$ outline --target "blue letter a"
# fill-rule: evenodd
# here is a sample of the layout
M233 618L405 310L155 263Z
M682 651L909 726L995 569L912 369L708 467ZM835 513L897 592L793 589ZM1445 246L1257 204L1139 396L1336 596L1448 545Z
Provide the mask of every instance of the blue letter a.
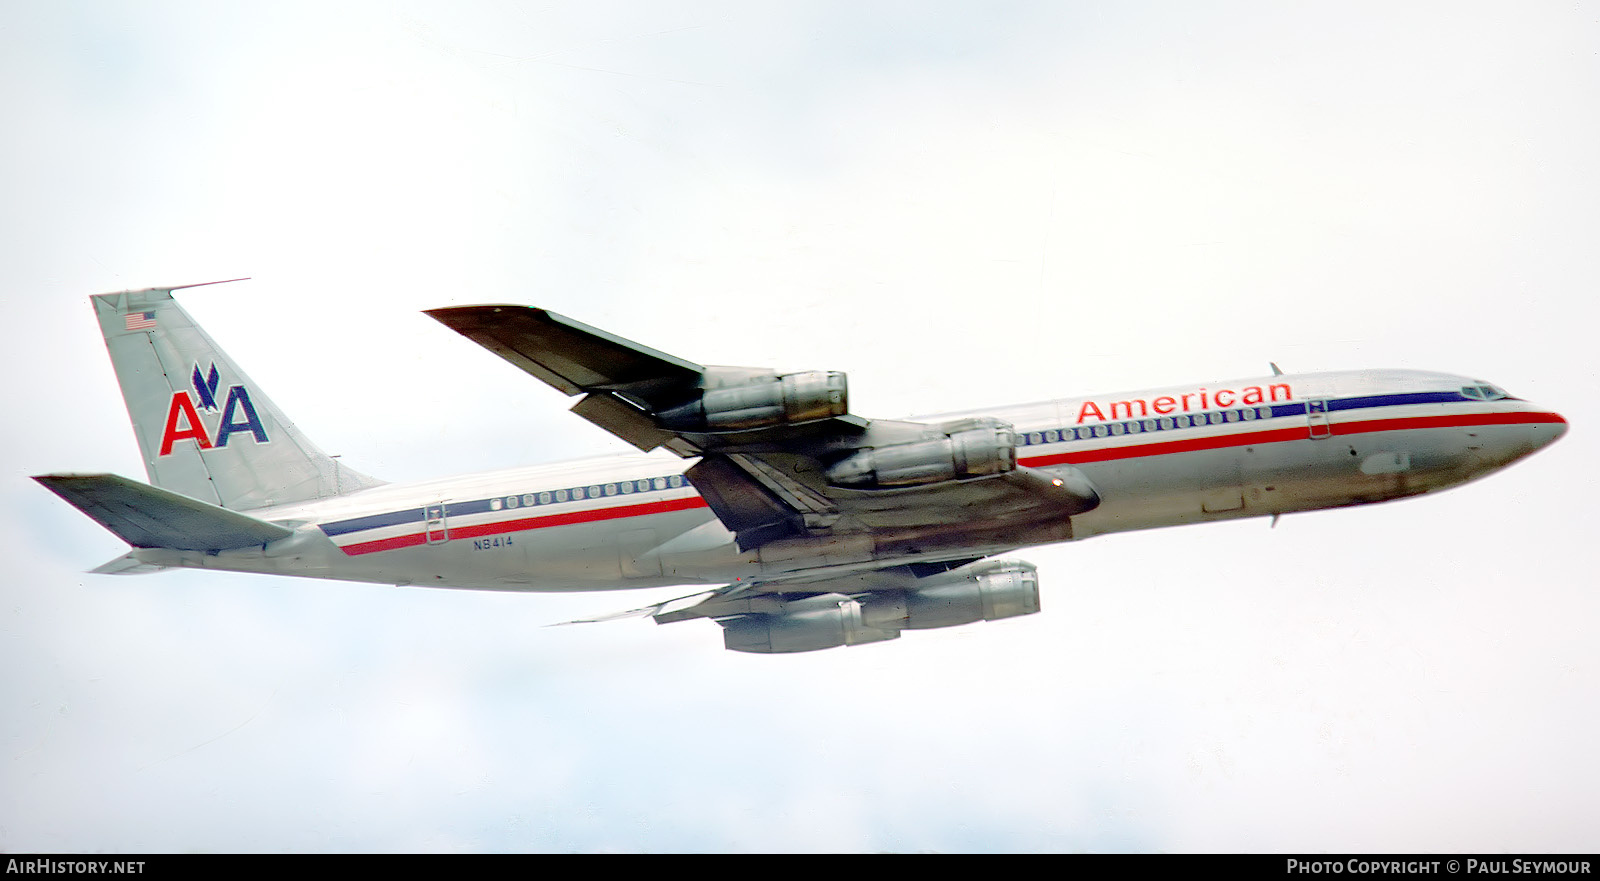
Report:
M226 447L232 433L249 429L257 443L267 443L269 438L250 400L246 389L241 385L230 386L228 397L224 407L216 447ZM242 411L244 421L237 421L236 409Z

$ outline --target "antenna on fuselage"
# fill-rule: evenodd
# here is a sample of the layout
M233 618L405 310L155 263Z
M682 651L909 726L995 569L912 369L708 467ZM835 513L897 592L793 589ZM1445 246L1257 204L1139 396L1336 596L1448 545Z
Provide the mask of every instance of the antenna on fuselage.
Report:
M1273 372L1273 376L1279 376L1284 375L1283 372L1275 362L1269 361L1269 364Z

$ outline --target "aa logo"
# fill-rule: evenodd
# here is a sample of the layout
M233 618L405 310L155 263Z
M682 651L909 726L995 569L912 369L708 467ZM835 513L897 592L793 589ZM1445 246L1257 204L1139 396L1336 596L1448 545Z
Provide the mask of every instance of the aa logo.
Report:
M214 362L205 374L196 363L192 376L193 398L188 390L177 391L172 396L163 431L159 456L170 455L175 443L182 440L194 440L201 450L227 447L234 434L248 431L256 443L267 443L269 437L250 399L247 389L240 383L228 388L216 429L213 433L202 420L199 410L214 413L218 411L217 394L220 377Z

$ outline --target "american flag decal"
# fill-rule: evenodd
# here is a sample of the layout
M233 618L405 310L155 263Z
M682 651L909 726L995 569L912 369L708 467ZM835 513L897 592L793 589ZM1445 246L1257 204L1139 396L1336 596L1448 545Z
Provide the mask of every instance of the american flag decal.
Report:
M143 330L150 330L156 328L155 312L137 312L126 315L125 320L125 329L130 331Z

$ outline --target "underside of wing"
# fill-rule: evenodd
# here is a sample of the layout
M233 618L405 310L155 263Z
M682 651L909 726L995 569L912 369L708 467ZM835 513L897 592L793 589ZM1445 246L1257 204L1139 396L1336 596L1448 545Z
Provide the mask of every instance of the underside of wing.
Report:
M825 436L865 424L845 418L847 403L843 374L815 372L783 374L760 368L702 366L624 339L550 311L521 306L487 305L430 310L429 315L567 395L585 395L573 411L646 451L663 445L682 456L694 456L733 445L782 442L796 438Z
M573 411L645 451L662 446L682 456L701 459L685 475L745 550L778 542L841 536L869 536L881 546L929 547L1004 546L995 536L1010 533L1060 540L1067 518L1097 506L1100 496L1082 475L1067 467L1040 473L1017 466L1015 430L996 419L966 419L940 424L865 419L849 414L846 377L842 373L817 371L783 374L764 368L704 366L643 346L546 310L518 306L490 305L435 309L428 314L567 395L583 395Z
M654 387L694 383L705 368L627 340L547 310L511 305L482 305L429 310L429 315L570 396L600 389L632 389L643 393Z

